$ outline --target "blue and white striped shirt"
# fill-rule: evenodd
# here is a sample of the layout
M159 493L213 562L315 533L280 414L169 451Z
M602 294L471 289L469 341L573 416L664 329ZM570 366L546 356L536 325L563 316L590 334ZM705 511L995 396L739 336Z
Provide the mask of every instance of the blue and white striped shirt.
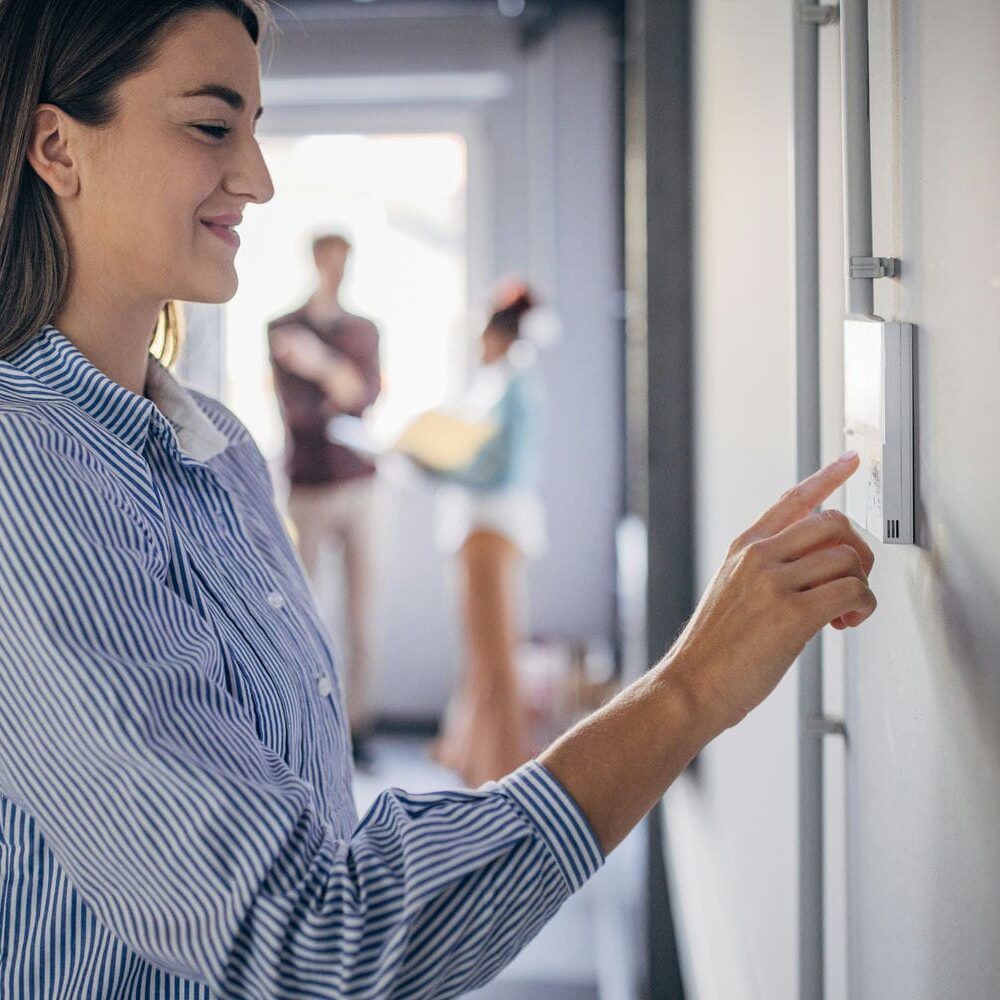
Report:
M112 382L51 326L0 363L0 994L5 999L449 997L476 987L500 970L601 862L600 848L576 804L544 768L532 762L502 782L474 791L416 795L390 789L359 823L352 803L348 740L331 652L297 560L275 510L267 467L245 428L219 403L183 388L151 360L146 399Z

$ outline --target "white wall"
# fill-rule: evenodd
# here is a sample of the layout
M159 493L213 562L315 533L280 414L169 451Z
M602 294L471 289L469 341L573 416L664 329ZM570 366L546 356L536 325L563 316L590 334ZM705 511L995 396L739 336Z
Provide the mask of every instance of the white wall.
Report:
M846 779L832 768L833 822L827 850L846 853L846 874L833 858L829 996L861 1000L986 1000L997 996L1000 976L1000 682L1000 474L993 451L1000 415L1000 187L1000 123L994 100L1000 89L1000 8L990 0L871 0L871 32L875 253L903 259L901 280L876 282L876 310L885 317L917 323L916 379L918 547L878 546L874 582L880 605L876 618L855 633L827 640L828 707L847 706ZM697 469L698 560L702 586L733 534L790 481L794 470L788 219L791 5L700 0L696 15ZM682 935L694 939L691 988L695 998L790 1000L796 996L795 676L760 710L706 751L696 771L667 799L675 866L704 895L679 899ZM821 231L824 454L842 451L840 162L837 28L822 32ZM707 937L728 928L733 984L717 993L718 972L701 963ZM695 850L685 835L700 824L709 850Z
M404 121L432 123L437 113L460 112L484 140L482 163L475 164L485 200L472 203L471 234L476 263L469 287L475 305L481 303L492 280L508 271L526 274L558 308L565 329L561 342L543 354L542 366L550 404L543 495L551 518L551 549L530 571L530 625L535 634L572 639L613 638L614 578L613 533L621 506L621 352L618 311L619 263L618 169L619 119L615 42L602 18L585 13L566 18L545 42L528 51L521 50L514 22L497 16L423 20L313 21L286 25L266 73L272 77L497 72L509 79L509 94L493 100L467 102L461 93L433 108L395 110ZM431 546L432 495L427 488L414 483L402 489L387 487L378 661L381 684L376 707L383 713L421 718L440 711L459 666L458 628L447 566ZM366 110L363 106L342 109L352 128L364 127Z
M1000 980L1000 659L1000 479L994 446L1000 420L1000 190L1000 120L995 105L1000 86L1000 6L991 0L883 2L873 8L873 112L876 204L875 245L903 258L903 279L877 288L876 307L885 316L917 323L916 415L919 548L883 549L875 577L881 616L848 642L846 667L851 746L849 764L851 994L859 1000L997 997Z

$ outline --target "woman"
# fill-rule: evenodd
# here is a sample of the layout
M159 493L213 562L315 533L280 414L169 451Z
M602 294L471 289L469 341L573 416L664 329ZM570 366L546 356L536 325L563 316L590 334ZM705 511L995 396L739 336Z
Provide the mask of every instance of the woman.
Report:
M830 466L773 507L733 549L677 646L635 688L502 782L475 792L412 796L390 790L359 824L352 805L349 748L339 687L305 579L275 512L265 465L245 429L218 403L182 388L148 353L155 326L171 337L171 300L224 301L235 289L236 226L245 205L267 201L273 191L253 133L259 110L259 7L239 0L0 0L0 470L0 996L18 998L453 996L482 983L504 965L644 814L697 749L764 698L809 636L826 622L858 624L875 606L866 582L871 554L841 518L808 515L857 465L854 458Z
M541 450L541 390L528 352L519 352L522 320L535 304L529 291L522 285L509 285L497 303L482 335L482 360L463 404L466 418L494 423L497 432L466 466L441 475L451 483L442 488L438 501L437 536L444 550L459 557L467 653L466 668L431 755L456 771L472 786L503 777L530 758L524 711L518 690L515 656L519 637L518 593L522 559L537 557L545 547L545 516L537 490Z

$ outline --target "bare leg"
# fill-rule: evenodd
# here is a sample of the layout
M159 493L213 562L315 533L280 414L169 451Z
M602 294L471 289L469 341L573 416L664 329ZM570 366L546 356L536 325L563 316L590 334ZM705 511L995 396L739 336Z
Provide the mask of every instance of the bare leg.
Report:
M470 693L470 671L467 663L463 668L456 689L447 705L438 735L428 748L428 754L436 762L461 774L468 751L469 736L468 731L471 710Z
M469 668L465 699L465 719L459 732L461 758L460 771L467 782L473 786L502 777L529 759L524 713L518 688L515 657L518 635L515 577L521 553L509 540L493 532L475 532L470 536L462 550L466 634L469 647Z

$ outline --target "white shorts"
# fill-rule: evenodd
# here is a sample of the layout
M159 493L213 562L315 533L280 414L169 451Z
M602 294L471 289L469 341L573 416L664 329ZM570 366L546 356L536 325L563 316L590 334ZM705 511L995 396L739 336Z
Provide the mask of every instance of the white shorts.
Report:
M548 544L545 513L540 497L532 490L517 487L495 490L478 491L455 485L447 485L440 488L437 500L435 520L435 538L439 547L448 554L457 553L470 535L477 530L491 531L503 536L516 545L527 558L536 558L543 554Z

